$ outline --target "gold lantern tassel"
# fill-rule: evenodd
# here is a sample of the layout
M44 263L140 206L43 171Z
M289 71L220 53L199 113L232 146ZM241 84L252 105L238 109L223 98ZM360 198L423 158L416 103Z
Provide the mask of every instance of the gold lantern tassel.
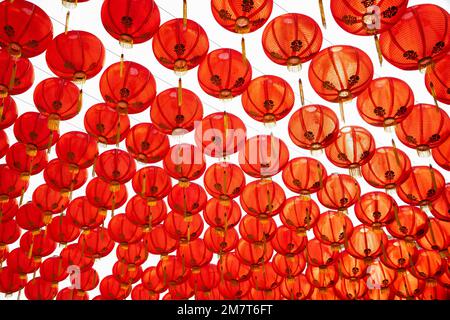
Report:
M120 78L124 77L123 76L124 62L124 55L125 54L121 53L120 60Z
M142 197L144 197L146 190L146 186L147 178L145 173L143 176L143 182L141 191Z
M69 33L68 32L69 25L70 15L70 11L67 11L65 22L65 34Z
M321 17L323 27L326 28L327 28L326 22L325 13L323 2L323 0L319 0L319 5Z
M79 93L78 102L78 112L80 112L82 108L83 100L83 89L80 89Z
M299 80L299 90L301 99L301 103L303 107L305 104L305 99L303 86L301 78Z
M243 62L245 63L247 61L246 50L245 40L244 37L242 37L241 42L242 54Z
M392 141L392 145L394 150L394 156L395 154L396 161L399 166L401 166L401 162L399 157L397 149L396 144L394 140L395 139L390 140Z
M376 48L380 65L381 66L382 66L383 60L383 58L380 44L378 35L376 34L375 33L374 37Z
M12 90L14 88L16 79L17 66L17 62L18 61L14 60L14 65L13 63L12 69L10 81L9 86L9 90Z
M345 124L345 119L344 106L344 102L341 98L339 101L339 106L341 118L341 119Z
M0 121L4 120L3 119L3 115L4 107L5 99L3 96L0 106Z
M434 101L437 111L441 110L440 109L435 89L433 82L430 81L429 85L431 90L431 94L432 94Z
M432 183L433 187L433 190L436 192L438 188L437 189L437 184L435 175L434 170L431 164L430 163L429 168L431 176Z
M183 26L186 27L187 25L187 0L183 0Z
M19 205L21 206L23 202L25 192L25 188L23 186L21 193L20 199L19 201Z
M177 96L178 102L178 106L181 107L183 103L182 85L182 80L183 79L179 78L178 83Z

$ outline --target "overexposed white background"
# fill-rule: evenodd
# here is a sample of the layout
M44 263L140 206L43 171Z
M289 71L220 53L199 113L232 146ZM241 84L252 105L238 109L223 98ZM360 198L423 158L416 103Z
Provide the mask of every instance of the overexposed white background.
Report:
M268 128L252 119L244 112L239 97L225 103L202 92L197 80L197 68L188 72L183 78L183 86L195 92L203 102L205 116L212 113L225 110L240 117L247 126L248 137L260 134L273 134L282 139L288 145L291 159L300 156L312 156L309 152L294 145L288 135L287 127L290 116L301 106L298 90L298 78L302 77L307 104L323 104L329 106L339 115L338 104L331 104L321 99L314 91L308 81L307 75L309 63L304 64L300 73L293 73L269 60L263 52L261 41L263 28L245 36L247 48L247 56L253 68L253 78L266 74L280 76L290 83L296 94L296 100L294 108L289 115L277 123L274 128ZM134 46L132 49L122 49L117 40L113 39L105 30L100 20L101 0L91 0L86 3L81 3L71 13L69 30L86 30L100 38L107 49L104 69L108 66L118 61L123 50L126 59L137 62L147 67L153 74L156 80L158 93L168 88L177 86L178 77L171 71L159 64L153 54L151 41ZM372 60L375 68L375 77L394 76L406 81L414 91L416 103L434 103L424 84L424 75L417 71L401 71L384 60L383 67L379 65L373 37L359 37L346 33L335 23L329 8L329 0L324 0L327 29L322 28L324 40L322 48L339 44L344 44L356 46L366 52ZM200 23L207 33L210 41L210 51L220 48L232 48L241 51L241 37L222 28L214 19L211 12L210 0L188 0L188 18ZM389 146L392 138L397 142L397 146L407 153L414 165L432 165L443 173L448 182L450 174L438 166L431 158L419 158L414 150L407 148L396 139L395 134L386 132L381 128L372 127L365 123L358 114L355 100L345 104L346 125L357 125L367 128L374 136L377 147ZM60 122L60 134L72 131L84 131L83 121L86 110L91 106L102 101L99 89L100 74L94 78L87 81L84 85L83 107L79 115L68 121ZM322 27L319 8L317 0L276 0L270 20L280 15L290 12L306 14L311 17ZM30 111L37 111L33 104L33 89L40 81L54 76L47 66L45 60L45 53L31 60L35 68L36 79L33 87L25 93L14 98L17 103L20 114ZM64 23L67 10L57 0L30 0L42 8L51 17L54 28L54 36L64 32ZM182 0L156 0L161 16L161 24L169 20L182 17ZM111 274L113 265L117 260L114 249L110 255L95 262L94 268L99 272L101 278ZM31 177L29 188L24 197L24 203L31 200L33 190L45 182L41 174ZM433 3L450 11L450 0L434 0L430 1L410 0L409 6L425 3ZM328 172L347 173L347 170L338 168L332 165L323 154L315 157L326 166ZM130 116L131 125L143 122L150 122L149 109L139 114ZM172 145L183 142L195 144L192 132L182 137L170 138ZM157 264L159 256L150 255L143 268ZM358 178L363 193L375 190L362 179ZM11 145L16 142L11 127L6 130ZM74 192L73 198L84 195L84 187ZM349 209L349 214L355 225L360 224L354 216L353 209ZM89 293L90 299L99 294L98 287ZM68 279L60 283L60 289L70 285ZM272 179L282 185L281 173ZM207 156L208 165L219 161ZM284 187L287 198L295 195ZM116 147L100 147L100 153ZM54 147L49 156L49 160L56 157ZM135 194L130 186L128 200ZM126 210L124 206L115 211L120 214ZM237 156L231 156L230 161L237 163ZM442 108L448 112L450 106L441 104ZM10 246L10 251L18 246L18 242ZM17 300L17 294L5 298ZM58 254L62 248L58 247L54 254ZM124 141L119 146L125 150ZM143 164L137 163L138 169L142 168ZM203 184L202 178L195 183ZM402 204L401 200L396 196L397 201ZM308 233L310 239L314 236ZM253 179L247 177L248 182ZM313 199L318 200L314 194ZM327 210L321 206L322 211ZM107 221L111 218L109 213Z

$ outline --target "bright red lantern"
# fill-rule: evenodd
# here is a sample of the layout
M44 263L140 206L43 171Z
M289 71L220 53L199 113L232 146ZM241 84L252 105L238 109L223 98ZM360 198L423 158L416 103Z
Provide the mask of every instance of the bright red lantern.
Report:
M1 222L5 222L11 220L15 218L19 207L18 206L17 201L14 199L9 199L9 200L3 203L0 202L0 220Z
M443 143L436 147L432 149L432 154L433 158L439 166L448 171L450 171L450 139L446 139Z
M326 244L331 245L332 249L338 251L342 245L346 242L351 235L353 231L353 224L348 216L339 212L331 211L327 211L321 214L313 230L315 237L320 241Z
M143 235L143 229L137 226L127 219L125 214L118 214L113 217L110 221L108 225L108 231L110 236L112 240L118 243L125 248L130 244L136 243L142 239Z
M282 211L280 213L280 218L283 224L289 228L295 231L300 235L306 236L306 231L312 229L316 224L319 218L320 210L318 206L314 200L301 197L293 197L286 200L283 207Z
M53 25L48 15L39 6L27 1L10 1L6 2L2 2L0 6L0 21L2 21L0 28L0 46L7 49L10 55L14 57L22 57L30 58L38 55L44 52L50 44L53 37Z
M136 171L136 166L135 161L131 155L127 152L119 149L115 149L106 151L99 155L96 160L95 171L98 176L105 181L113 185L125 184L132 179Z
M63 212L66 208L70 201L68 197L62 195L61 192L55 190L51 188L46 184L42 184L33 191L32 200L40 210L44 211L46 214L49 213L55 214Z
M273 123L286 117L294 106L295 99L294 92L288 82L279 77L271 75L265 75L260 77L256 78L251 81L249 86L242 96L242 104L248 115L257 121L265 123Z
M237 246L235 253L239 260L243 263L249 266L254 270L262 267L262 265L270 260L273 254L273 248L270 242L265 243L262 245L259 243L251 243L243 239L240 239Z
M55 37L49 46L46 52L46 58L47 64L51 71L59 77L64 79L82 83L98 74L103 67L105 56L105 49L101 41L94 35L88 32L82 31L77 31L73 30L59 35Z
M317 239L313 239L308 241L305 249L305 253L309 266L314 266L319 267L323 269L327 267L336 263L339 252L335 250L334 251L332 246L328 245Z
M434 98L439 101L445 104L450 104L450 84L449 80L450 76L448 65L450 62L450 52L448 52L447 55L435 63L435 64L428 67L425 77L425 84L427 89Z
M98 155L98 148L97 143L95 139L89 135L83 132L77 131L71 131L61 136L56 145L56 152L59 159L68 163L76 168L80 169L84 169L89 167L93 165Z
M16 273L10 268L6 266L7 267L0 268L0 292L7 294L11 294L20 290L27 284L27 277L22 277L17 273Z
M102 228L104 227L101 227L82 233L78 240L78 246L83 249L84 249L83 254L87 256L92 258L97 259L107 256L114 248L115 243L111 238L109 234L108 229Z
M191 268L193 273L199 272L202 267L206 265L212 260L213 254L207 247L206 242L199 238L182 245L177 249L177 257L183 262L186 267Z
M360 221L364 224L373 228L378 229L388 224L394 220L396 211L398 211L398 206L394 199L386 193L382 192L374 191L376 192L370 192L362 195L355 205L355 214L359 221Z
M166 257L170 253L176 250L179 245L179 240L175 239L168 233L163 225L157 225L150 231L144 235L144 243L149 253L157 255L161 255L161 257Z
M359 259L363 259L366 263L370 264L372 261L383 253L383 246L386 247L388 240L386 235L383 230L373 230L368 227L364 225L360 225L355 227L352 234L345 243L345 247L349 254Z
M207 168L204 177L204 185L207 192L215 198L226 201L237 197L241 194L246 183L245 176L240 167L232 163L226 162L222 162L213 164Z
M319 202L326 207L333 210L343 211L344 212L355 203L359 199L361 191L358 183L355 178L348 175L343 174L339 174L333 173L326 178L323 182L323 188L319 190L317 194Z
M20 249L24 251L30 257L37 259L48 256L54 252L56 248L56 242L53 241L46 232L46 231L42 229L38 231L28 231L21 236L20 241Z
M63 259L65 265L76 265L80 267L80 271L83 272L91 269L94 263L94 259L85 255L83 250L82 252L82 247L76 243L74 244L70 244L66 247L62 249L60 255Z
M291 257L300 254L306 248L309 243L307 237L301 235L297 233L293 230L285 226L279 226L274 235L273 239L271 239L271 243L275 251L284 256Z
M430 207L431 212L437 219L445 221L450 221L450 185L448 182L445 187L445 189L442 193L438 198L431 202Z
M363 278L367 273L368 266L365 264L364 260L356 258L351 255L346 251L342 251L339 255L337 259L338 267L341 273L340 276L346 279L354 280Z
M171 209L176 213L181 215L187 219L191 216L197 214L205 208L207 200L207 196L205 191L203 187L195 183L189 183L189 186L180 186L180 184L174 185L167 198L168 204Z
M296 277L292 279L288 278L283 281L280 286L280 290L281 294L285 299L294 300L305 300L309 299L314 289L313 285L310 284L305 275L301 274Z
M85 230L94 229L102 225L106 217L106 208L99 208L93 205L89 202L88 198L83 196L73 199L69 204L67 208L66 214L71 218L73 224L79 228Z
M286 66L291 70L299 70L302 64L310 60L319 52L322 45L322 33L318 24L310 17L302 14L294 13L288 13L277 17L270 22L265 28L262 38L263 49L268 58L277 64Z
M198 80L201 87L207 94L220 99L230 99L243 93L249 85L252 77L252 68L248 60L240 53L232 49L218 49L209 53L200 65L198 71Z
M9 149L9 140L6 134L2 129L0 132L0 158L3 158L7 153Z
M165 230L169 236L176 240L178 240L181 244L185 244L200 237L202 233L204 227L204 223L202 218L200 214L193 215L187 218L184 217L184 216L174 212L170 212L167 216L165 220L163 225Z
M64 195L69 194L73 191L78 189L82 187L86 182L88 176L87 169L78 169L74 168L69 164L58 159L54 159L48 163L44 170L44 179L47 185L53 189L59 191Z
M127 298L131 292L133 286L121 283L120 281L116 279L113 275L109 275L101 280L100 285L100 292L103 298L109 300L123 300Z
M239 240L239 236L237 231L233 228L228 228L224 231L219 229L208 228L204 234L204 239L205 243L209 250L220 255L222 255L235 249L237 246Z
M89 202L94 206L98 208L102 208L104 210L114 210L121 207L126 203L128 195L126 186L121 184L117 185L112 185L106 182L99 178L95 178L90 181L86 187L86 196Z
M143 43L151 39L158 29L160 22L160 13L157 5L153 0L141 1L125 0L127 1L108 0L103 2L101 10L101 17L102 23L108 33L113 37L118 40L123 47L131 47L135 44Z
M24 289L25 295L28 300L52 300L56 297L58 290L52 283L44 280L40 277L36 277L28 282Z
M284 190L280 185L273 181L269 180L257 180L247 184L241 194L240 201L242 209L251 215L256 216L262 219L266 219L278 214L283 209L283 205L286 199Z
M0 62L2 66L2 70L0 72L0 97L4 98L9 95L15 95L23 93L30 89L33 84L35 76L34 72L34 68L32 64L29 59L25 58L14 58L9 55L5 50L0 49Z
M17 104L11 96L7 96L7 97L1 99L0 104L0 130L6 129L6 128L10 127L14 123L18 116Z
M429 219L424 211L416 207L410 206L400 206L396 217L394 221L387 225L387 230L390 234L399 239L403 239L409 242L411 242L425 236L426 233L429 227Z
M206 223L218 231L225 231L226 229L235 227L241 219L241 209L237 202L233 200L226 202L213 198L208 200L205 208L203 214Z
M18 226L22 229L32 231L36 231L43 227L51 222L52 218L52 212L44 212L37 207L34 203L30 201L19 208L16 214L16 221ZM9 221L8 219L4 222Z
M76 240L80 234L80 230L72 221L71 217L67 216L60 215L52 219L52 221L47 227L47 231L51 239L61 244L66 244L72 242Z
M450 47L448 41L449 33L448 26L450 23L450 15L446 10L436 5L430 4L423 4L407 8L398 22L388 30L380 35L380 45L383 56L392 64L400 69L409 70L413 70L422 69L444 57Z
M397 278L395 280L392 284L392 286L398 297L410 300L414 299L421 294L425 286L425 281L421 279L416 278L411 272L407 270L406 272L398 274Z
M284 183L288 189L298 194L307 196L320 190L323 184L323 180L327 177L327 173L326 169L321 162L312 158L301 157L290 160L283 171L282 177Z
M197 66L203 61L207 54L209 49L209 42L208 37L204 29L197 22L187 19L172 19L161 25L152 42L154 55L158 61L165 67L172 70L177 74L181 75Z
M450 240L449 234L450 226L449 222L443 221L433 218L429 218L428 223L428 228L424 236L419 238L417 241L420 246L426 250L433 251L438 251L444 254L448 251Z
M28 187L29 183L29 179L27 178L24 179L18 172L10 168L6 165L2 164L0 167L0 202L6 202L10 200L8 199L16 198L24 194Z
M220 257L217 266L219 273L224 280L231 281L239 281L239 282L248 280L251 274L251 267L241 262L237 254L233 252L224 254Z
M131 128L126 137L126 143L127 151L137 160L144 163L153 163L158 162L164 158L164 157L169 151L170 146L168 137L164 134L158 131L154 125L150 123L139 123Z
M254 243L262 245L267 242L272 240L275 235L277 231L277 226L275 221L273 218L261 219L261 218L249 215L245 215L239 223L239 231L241 238L251 243Z
M399 272L403 272L413 263L412 258L416 255L417 251L416 247L403 240L393 239L388 241L386 245L380 258L381 262L388 267L393 269Z
M154 166L149 166L141 169L136 172L132 180L132 187L136 194L147 200L150 207L156 200L161 200L167 196L172 188L172 183L170 177L162 168Z
M27 154L27 145L19 142L12 145L9 149L6 154L6 164L11 168L19 172L23 178L38 174L48 166L47 155L46 151L42 150L38 151L35 156L31 156Z
M185 183L199 178L204 172L206 168L205 158L201 150L193 145L187 144L179 144L171 147L164 157L163 162L164 168L171 177Z

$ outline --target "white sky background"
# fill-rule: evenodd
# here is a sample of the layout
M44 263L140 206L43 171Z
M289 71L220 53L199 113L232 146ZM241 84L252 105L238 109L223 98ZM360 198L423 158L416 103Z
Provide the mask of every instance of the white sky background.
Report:
M293 144L288 135L287 127L290 116L301 106L298 90L298 78L302 77L307 104L323 104L332 108L339 117L339 108L337 104L331 104L320 98L314 91L308 81L308 73L309 63L304 64L301 72L293 73L269 60L263 51L261 40L264 27L246 36L247 56L253 68L253 78L266 74L279 76L289 82L296 94L296 101L293 110L272 129L267 128L262 124L250 118L243 110L240 97L236 98L229 102L223 102L204 93L199 86L197 79L197 68L188 72L183 78L183 87L194 91L203 102L205 116L212 113L225 110L241 118L247 126L247 136L251 137L258 134L273 134L283 140L289 147L290 159L301 156L311 156L309 151L301 149ZM324 39L322 49L331 45L344 44L356 46L366 52L372 60L375 70L375 77L392 76L406 81L414 91L416 103L434 103L424 84L424 75L417 71L403 71L394 67L384 60L383 67L379 65L373 37L358 37L345 32L335 23L329 8L329 0L324 0L327 29L322 28ZM107 50L104 70L110 65L119 61L122 50L118 42L105 31L100 18L102 0L91 0L86 3L81 3L71 13L69 30L86 30L100 38ZM210 44L210 51L220 48L231 48L241 51L241 37L222 28L214 19L211 12L210 0L188 0L188 18L201 24L209 36ZM431 164L445 176L446 181L450 181L450 173L439 167L432 158L419 158L415 150L407 148L395 137L395 133L386 133L383 128L377 128L369 125L362 120L357 111L356 99L345 105L346 125L356 125L364 127L372 133L378 147L391 145L390 140L394 138L398 147L407 153L413 165L426 165ZM124 49L125 59L137 62L148 68L156 79L158 93L168 88L177 86L178 76L158 63L152 51L152 42L136 45L131 49ZM87 81L84 86L83 107L79 115L68 121L61 121L60 128L61 134L71 131L84 131L83 121L86 110L93 105L102 101L98 85L102 72L94 78ZM270 20L288 12L300 13L310 16L322 27L319 9L317 0L276 0ZM37 111L33 104L33 90L40 81L54 76L47 66L45 60L45 53L31 60L35 68L36 79L32 88L23 94L13 97L18 105L19 115L29 111ZM58 0L30 0L42 8L52 19L55 36L63 32L66 12ZM161 24L176 17L182 17L182 0L156 0L161 16ZM111 274L113 265L117 261L115 248L109 256L95 262L94 268L98 271L101 279ZM24 198L24 203L31 200L34 189L45 182L42 173L31 177L30 184ZM409 0L409 6L425 3L433 3L450 11L450 0ZM349 173L346 169L337 168L329 162L324 154L315 157L325 165L329 174L334 172ZM140 114L130 116L131 126L141 122L150 122L149 108ZM181 142L195 144L193 132L179 138L170 138L171 145ZM365 182L363 177L358 179L363 193L376 190ZM157 264L160 256L150 255L143 268ZM11 146L15 141L12 126L6 130ZM73 199L83 195L85 191L84 187L74 192ZM351 207L349 214L355 226L359 224ZM90 299L99 294L98 286L95 290L89 292ZM69 279L60 283L59 289L69 286ZM282 185L281 173L272 179ZM114 146L100 147L100 153L116 147ZM284 187L287 198L296 195ZM219 161L206 156L208 165ZM18 240L15 244L9 246L10 251L20 245ZM237 163L237 155L230 156L230 161ZM48 159L56 158L54 147ZM128 199L135 195L130 185ZM448 112L449 106L441 103L441 107ZM125 205L115 212L124 213ZM322 212L327 210L316 201ZM143 164L137 163L137 169L143 168ZM5 299L17 299L15 294ZM62 248L58 247L54 254L58 254ZM399 204L404 205L399 198L395 197ZM309 239L313 238L313 232L309 232ZM126 150L124 142L119 147ZM195 183L203 184L202 178ZM254 180L247 176L247 182ZM316 195L312 195L313 200L317 200ZM106 223L111 218L109 213ZM214 256L213 263L218 260ZM155 165L163 166L161 162ZM4 157L0 162L5 163ZM25 298L23 292L20 297Z

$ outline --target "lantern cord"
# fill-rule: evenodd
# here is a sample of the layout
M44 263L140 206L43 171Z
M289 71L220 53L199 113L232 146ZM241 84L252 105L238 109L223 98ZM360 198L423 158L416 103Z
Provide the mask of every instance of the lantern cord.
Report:
M381 66L382 66L383 60L383 59L380 43L379 38L377 34L375 34L374 37L376 48L380 65Z
M186 27L187 25L187 0L183 0L183 26Z
M399 157L397 149L396 144L394 140L395 139L390 140L392 141L392 145L394 150L394 156L395 154L396 161L399 166L401 166L401 162Z
M339 105L341 117L341 119L345 124L345 120L344 105L344 101L340 99L339 101Z
M120 60L120 78L124 77L123 76L124 62L124 55L125 54L121 53Z
M18 60L14 59L14 63L12 67L12 69L10 81L9 86L9 90L12 90L15 85L16 78L17 66L17 61Z
M70 11L68 10L66 15L65 26L65 34L69 33L68 32L69 25L70 15Z
M143 179L141 180L143 180L141 192L142 193L142 197L146 196L145 195L146 189L146 185L147 179L146 174L143 174Z
M78 102L78 112L80 112L82 108L83 100L83 89L80 89L79 93Z
M432 240L435 245L436 241L436 240L434 232L432 226L431 222L428 218L428 224L431 237Z
M398 206L394 206L394 216L397 224L399 228L402 226L402 225L399 218L398 213Z
M305 99L303 86L301 78L299 80L299 90L301 99L301 103L303 107L305 104Z
M226 148L228 148L227 141L228 143L227 134L228 136L229 121L229 117L226 111L225 110L223 114L224 120L224 141ZM225 191L224 189L226 188L226 184L224 184L223 189L224 187L223 191ZM227 150L225 150L225 153L228 154ZM225 160L226 162L226 159Z
M34 233L32 233L31 243L28 253L28 259L31 259L32 257L33 248L34 244Z
M436 108L439 113L439 111L440 109L435 89L433 82L430 81L429 85L430 87L431 93L433 97Z
M20 199L19 201L19 205L21 206L23 202L25 192L25 188L23 186L21 193Z
M326 28L327 28L326 21L325 12L323 2L323 0L319 0L319 5L321 17L323 27Z
M242 37L241 44L242 52L243 62L246 62L247 61L246 52L246 48L245 41L244 37Z
M431 176L431 179L434 191L436 192L438 188L437 189L437 184L434 170L431 164L430 163L429 168Z
M177 95L178 103L178 107L181 107L183 103L182 85L182 80L183 79L179 78L178 83Z
M0 103L0 123L3 119L3 114L5 101L5 97L3 97Z

